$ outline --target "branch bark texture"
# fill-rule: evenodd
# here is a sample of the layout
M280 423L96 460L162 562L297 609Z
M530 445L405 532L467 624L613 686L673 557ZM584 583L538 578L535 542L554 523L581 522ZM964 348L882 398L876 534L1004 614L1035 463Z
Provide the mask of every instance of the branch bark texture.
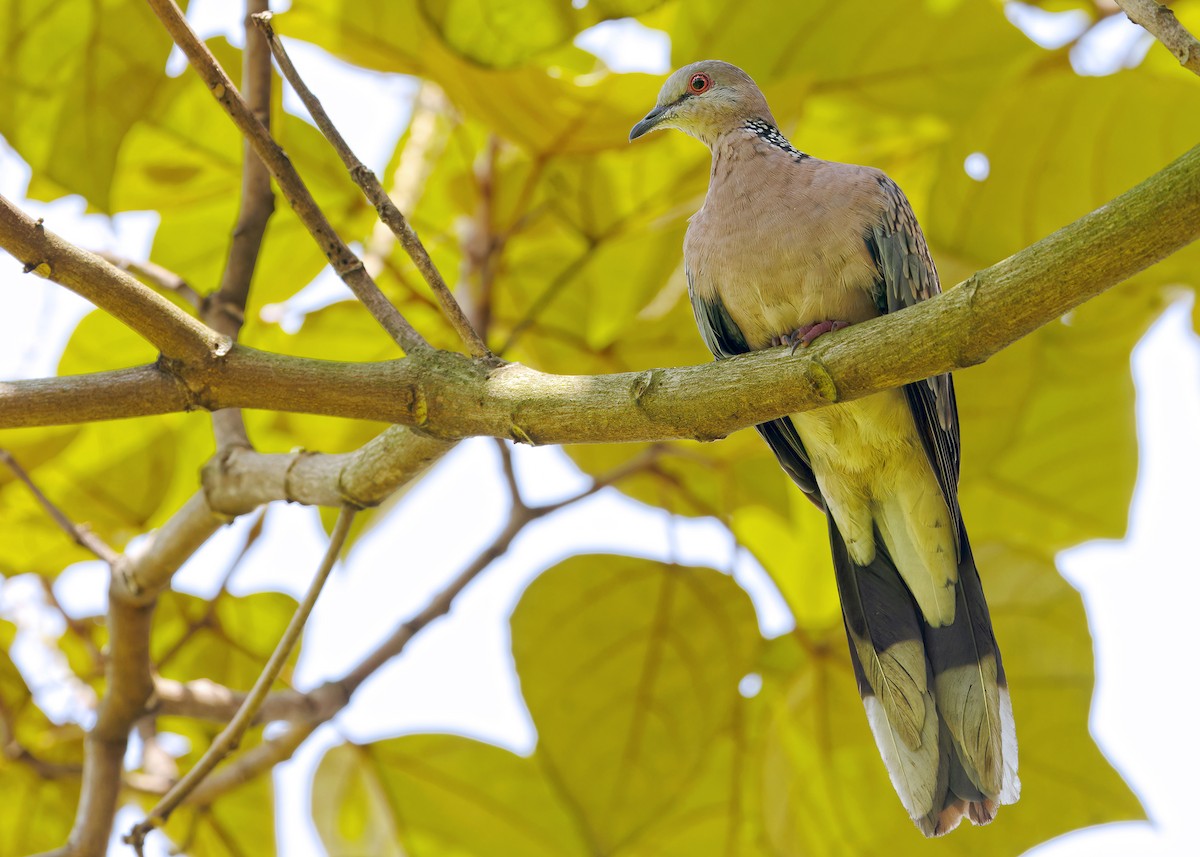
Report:
M65 379L0 383L0 427L49 425L195 409L254 408L387 420L445 441L482 434L531 443L627 442L690 438L709 440L781 415L856 398L939 373L978 364L1006 346L1200 237L1200 146L1118 198L1016 254L976 274L936 299L825 337L794 356L779 348L700 366L594 376L551 375L514 363L496 367L446 352L424 353L405 360L371 364L341 363L281 356L234 345L222 358ZM130 408L122 413L109 404L103 388L111 382ZM90 384L93 392L73 398L54 389L60 385L78 394Z
M1172 9L1153 0L1116 0L1118 6L1124 11L1131 22L1141 26L1149 32L1177 58L1180 64L1194 73L1200 76L1200 42L1179 21Z

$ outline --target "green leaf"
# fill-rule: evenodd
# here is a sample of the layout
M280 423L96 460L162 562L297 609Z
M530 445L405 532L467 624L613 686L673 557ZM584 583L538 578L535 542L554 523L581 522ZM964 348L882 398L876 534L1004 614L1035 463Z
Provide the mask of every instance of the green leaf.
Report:
M0 54L0 132L33 169L28 196L46 201L70 192L83 195L92 207L110 212L110 187L117 155L131 126L142 116L165 81L164 69L172 40L146 4L105 0L1 0L0 21L4 22Z
M72 826L80 793L80 780L78 776L45 779L29 765L0 756L0 802L5 808L6 823L0 826L0 853L17 855L37 853L58 848L66 842Z
M753 609L747 596L730 578L712 570L666 566L646 560L602 555L572 556L538 578L525 592L513 616L513 650L522 690L539 733L538 756L581 815L590 837L605 853L646 828L682 796L706 760L711 742L728 722L738 695L736 686L752 665L759 641Z
M537 762L486 744L450 735L414 735L361 746L346 744L327 751L317 770L313 785L313 818L330 857L349 857L366 854L396 857L407 855L453 855L457 857L487 857L504 854L532 857L566 857L590 854L570 814Z
M924 225L937 250L945 250L976 265L990 264L1019 250L1126 191L1195 145L1200 135L1200 81L1189 75L1167 77L1139 68L1100 78L1076 76L1068 70L1056 67L1028 77L1018 86L1000 88L979 103L976 115L944 146ZM1200 250L1194 246L1177 253L1139 277L1141 281L1195 283ZM962 168L966 157L976 151L988 157L989 173L983 182L970 178Z
M155 520L176 477L181 454L179 437L170 425L147 424L145 431L130 431L119 423L87 425L61 455L35 469L31 475L41 491L76 525L86 525L118 550ZM72 563L95 557L75 544L22 483L12 482L0 488L0 514L5 519L6 537L0 541L0 573L13 574L29 572L53 576Z
M727 857L768 857L762 842L759 814L760 787L747 764L760 740L763 708L757 701L739 700L731 713L730 719L709 744L701 769L696 772L687 788L674 803L631 842L619 850L620 857L695 857L700 854Z
M164 832L181 851L191 857L244 857L248 855L268 855L276 853L275 828L275 809L270 771L223 794L210 804L198 807L186 802L173 812L164 826ZM225 762L230 765L237 757Z
M928 113L950 118L972 112L983 94L1006 83L1013 73L1043 53L1005 20L998 4L980 3L931 4L922 0L902 0L881 4L872 0L820 0L790 7L784 20L779 6L767 0L745 0L732 15L728 4L717 0L691 0L672 4L652 20L661 21L672 37L672 63L677 67L702 59L720 58L746 68L764 89L777 116L793 116L811 90L870 105L873 110L910 115Z
M163 677L183 681L205 678L235 690L249 690L258 677L296 609L296 601L283 593L265 592L236 597L225 592L209 601L172 590L161 597L155 616L150 657ZM296 646L276 686L280 689L286 688L300 649Z
M963 425L963 469L960 490L967 528L976 541L999 541L1044 554L1095 538L1122 537L1137 469L1137 442L1129 355L1132 347L1166 305L1163 293L1155 286L1126 283L1075 310L1065 322L1054 322L990 359L986 364L956 374ZM1096 478L1101 465L1105 478Z
M487 66L509 68L520 64L530 57L567 41L576 33L571 5L552 0L426 0L421 0L419 8L449 46L471 60Z
M150 258L186 279L203 294L217 289L239 207L244 139L197 76L189 70L179 78L165 80L160 92L131 129L114 177L112 206L119 210L154 209L162 216ZM318 131L303 120L282 112L276 86L271 131L293 163L326 216L345 240L352 241L369 233L373 212L349 179L346 170ZM276 207L267 227L250 295L255 308L285 299L309 283L326 264L327 259L277 190ZM241 54L221 38L207 43L220 63L236 79L240 76Z
M756 733L757 714L737 693L738 682L754 662L760 641L751 602L731 579L712 570L674 567L623 556L574 556L542 575L527 591L513 616L513 646L523 690L540 734L538 750L530 759L454 735L414 735L362 746L344 745L327 752L314 779L313 815L329 854L417 854L487 857L494 854L547 855L621 854L630 857L682 857L704 842L719 839L745 857L753 857L750 804L741 788L742 760Z
M504 70L488 69L465 58L446 45L412 0L400 0L382 5L337 0L298 0L279 22L281 33L313 42L349 62L379 71L421 75L440 84L455 105L508 140L534 152L590 152L627 145L627 133L634 120L628 108L658 84L645 74L597 75L595 57L569 46L538 57L546 66L532 64Z
M760 503L746 503L733 510L730 526L739 543L750 550L774 580L790 609L799 628L820 631L841 625L841 607L833 572L826 518L789 479L781 474L772 476L771 482L787 492L787 500L778 507ZM772 456L769 464L779 469ZM753 441L765 446L756 435Z
M0 854L25 854L56 848L64 842L71 828L80 791L80 775L83 753L81 731L76 726L57 727L34 704L28 687L8 653L15 637L16 625L0 620L0 742L6 750L0 754L0 801L10 822L0 826ZM20 750L33 754L39 762L54 766L56 773L40 771L30 760L17 755Z
M468 60L494 68L514 68L552 48L565 44L582 29L606 19L638 15L661 4L662 0L601 0L584 4L570 4L556 0L419 0L419 6L426 19L448 46Z

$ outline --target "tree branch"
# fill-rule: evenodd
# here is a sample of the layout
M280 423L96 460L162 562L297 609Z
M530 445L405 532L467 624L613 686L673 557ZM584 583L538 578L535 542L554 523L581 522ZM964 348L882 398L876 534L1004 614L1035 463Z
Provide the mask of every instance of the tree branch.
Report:
M267 223L274 209L274 199L268 171L247 140L243 144L243 167L240 203L226 264L218 290L204 302L203 320L212 328L236 341L244 323L251 284ZM246 0L246 15L244 21L245 44L242 82L248 108L256 121L265 129L270 130L271 86L272 77L269 51L266 41L252 24L252 15L268 10L268 0ZM240 410L229 409L213 412L213 428L218 451L235 446L249 449L251 445Z
M178 377L156 364L98 373L14 381L0 381L0 427L39 426L150 416L193 410L202 407Z
M175 293L197 311L201 309L204 299L183 277L149 260L138 261L105 251L97 251L96 255L108 263L149 283L161 290Z
M231 722L221 732L198 761L185 775L151 810L144 821L136 825L124 838L125 842L132 845L139 856L143 854L144 841L147 834L167 820L172 811L189 796L222 759L235 750L249 727L299 639L307 620L340 553L356 512L352 507L343 505L331 535L327 550L307 591L262 672Z
M410 356L430 349L428 344L381 292L360 261L335 231L287 156L265 127L259 122L226 73L192 29L173 0L148 0L149 4L196 71L254 149L280 187L295 212L329 260L334 269L373 316Z
M25 271L37 274L74 291L131 328L169 358L197 364L219 357L228 349L229 340L206 326L134 278L96 256L71 244L44 227L41 219L34 220L15 207L9 200L0 195L0 245L24 265Z
M357 690L375 672L403 652L409 642L428 625L449 612L459 594L509 548L516 536L530 523L584 499L630 474L647 468L660 451L652 448L596 480L587 489L558 502L532 507L525 505L511 463L511 451L501 443L499 447L512 504L506 526L447 587L417 614L397 627L393 633L339 680L330 681L306 693L283 691L267 695L254 722L290 720L287 731L246 752L222 771L206 780L192 795L189 802L204 805L223 793L260 775L291 756L309 735L342 710ZM157 680L159 713L227 721L244 703L246 696L209 681L177 682L161 679Z
M343 364L272 355L236 346L219 364L171 367L185 380L174 409L248 407L389 420L447 438L491 434L536 443L642 441L685 437L716 438L750 424L835 401L855 398L941 372L979 363L1001 348L1195 239L1200 229L1200 147L1115 200L933 300L824 338L792 358L781 348L704 366L602 376L552 376L513 363L488 371L452 354L423 355L421 359L378 364ZM85 418L98 411L95 401L48 412L38 401L49 381L0 384L0 426L59 424ZM162 412L163 386L154 384L158 399L125 415Z
M300 742L290 743L298 729L306 736L322 723L331 719L348 704L354 692L387 662L400 654L413 637L439 617L448 613L458 595L493 562L505 553L518 533L530 523L583 500L633 474L648 469L659 454L661 449L652 447L606 474L596 478L588 488L561 501L530 507L520 500L520 488L505 464L505 478L513 503L506 526L446 588L439 593L418 613L397 627L392 634L342 677L303 693L292 690L277 691L266 698L255 722L290 720L294 726L276 740L295 749ZM245 695L208 680L197 680L184 683L158 677L156 681L157 713L221 721L230 719L245 699ZM260 747L262 760L272 759L272 765L281 760L276 751L265 749L273 742L269 741ZM503 458L508 458L511 451L501 446ZM247 779L244 770L237 782ZM253 764L247 759L241 759L247 766Z
M1167 6L1152 0L1115 0L1130 21L1141 26L1149 32L1177 58L1180 64L1194 73L1200 76L1200 43L1178 20L1174 12Z
M445 317L466 345L472 357L491 358L491 353L483 340L470 323L411 225L386 192L373 172L362 163L349 147L316 97L302 80L271 25L271 13L265 12L253 16L254 21L265 36L284 76L296 91L318 127L347 167L353 180L376 209L383 223L394 233L432 291Z
M157 531L114 563L109 595L110 655L106 662L106 690L99 707L97 723L87 736L80 803L68 845L57 853L74 857L101 857L107 850L129 731L155 700L149 655L151 620L157 594L168 585L175 572L224 523L266 501L284 499L333 505L350 497L355 505L366 506L382 502L391 492L422 473L454 444L392 427L354 453L335 455L264 455L237 448L206 468L205 478L218 502L228 502L234 510L217 511L203 491L196 494Z
M449 352L425 353L406 360L372 364L339 363L282 356L236 346L220 361L164 366L180 376L173 409L244 407L392 421L445 440L477 435L503 437L529 443L657 441L682 438L713 439L750 425L834 402L850 400L937 374L974 365L1094 296L1194 241L1200 234L1200 146L1118 198L932 300L824 337L791 357L786 348L766 350L700 366L596 376L549 375L518 364L487 367ZM39 400L57 381L0 383L0 427L64 424L114 413L92 399L74 406L59 395L62 410L48 411ZM123 417L162 412L166 387L142 374L139 381L158 396L142 409L135 400Z

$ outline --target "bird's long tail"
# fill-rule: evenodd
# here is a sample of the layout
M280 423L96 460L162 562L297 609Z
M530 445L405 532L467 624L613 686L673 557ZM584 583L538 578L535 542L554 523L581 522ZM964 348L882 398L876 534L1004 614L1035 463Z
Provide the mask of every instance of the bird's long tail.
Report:
M1019 794L1015 730L1004 672L976 567L964 532L960 532L960 555L954 621L940 628L929 625L896 568L877 529L875 557L867 567L855 564L831 515L828 527L852 661L870 724L894 786L911 817L926 836L939 836L955 828L965 815L978 825L990 822L999 805L1015 802Z

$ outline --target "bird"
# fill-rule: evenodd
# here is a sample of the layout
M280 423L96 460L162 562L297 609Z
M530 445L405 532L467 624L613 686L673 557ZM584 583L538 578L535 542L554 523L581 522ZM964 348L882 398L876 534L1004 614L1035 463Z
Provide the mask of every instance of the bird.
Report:
M945 373L904 387L791 415L756 426L787 474L825 515L852 665L872 733L902 805L925 837L953 831L964 817L981 826L1019 797L1017 741L1007 680L958 501L960 434L952 377ZM691 305L703 340L716 359L784 345L794 350L853 324L900 310L941 293L936 267L909 202L897 184L879 169L819 159L795 148L780 130L760 89L746 72L727 62L707 60L681 67L666 79L653 109L630 131L631 142L653 130L676 128L708 145L711 155L710 182L703 205L690 219L684 242L684 266Z

